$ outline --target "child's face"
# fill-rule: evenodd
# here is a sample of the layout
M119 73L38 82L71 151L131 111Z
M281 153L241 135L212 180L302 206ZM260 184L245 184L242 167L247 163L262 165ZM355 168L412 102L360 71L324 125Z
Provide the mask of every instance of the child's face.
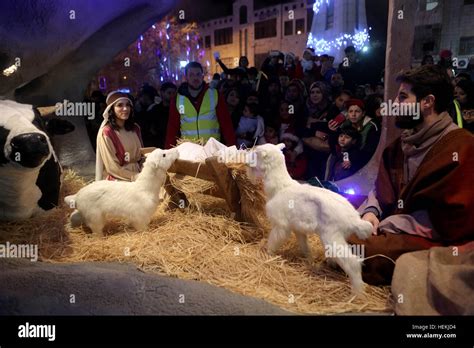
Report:
M268 138L272 138L276 136L276 130L272 127L266 127L265 130L265 137Z
M288 150L293 150L294 146L293 142L291 140L287 139L285 139L286 140L283 140L284 145L285 143L285 149Z
M243 116L251 118L249 117L253 117L253 116L250 111L248 107L246 105L243 110Z
M350 99L350 96L344 93L343 93L337 97L335 101L335 103L336 107L340 110L344 110L344 103Z
M288 76L285 76L283 75L279 77L280 82L281 86L286 87L287 87L290 81Z
M227 99L227 104L235 107L236 106L239 104L240 100L240 99L237 92L233 90L230 92L229 93Z
M303 55L303 59L307 60L310 61L308 60L313 60L313 56L307 51L305 51Z
M355 142L353 138L346 134L340 134L338 138L338 143L341 148L346 149L350 148Z
M348 117L350 121L354 124L357 124L361 122L364 116L364 112L359 106L355 105L351 105L348 110Z

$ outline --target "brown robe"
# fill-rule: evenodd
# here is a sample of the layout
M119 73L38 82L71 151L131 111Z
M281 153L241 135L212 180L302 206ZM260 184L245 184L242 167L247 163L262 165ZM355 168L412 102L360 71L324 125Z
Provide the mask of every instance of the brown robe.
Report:
M419 210L426 210L434 229L440 237L439 241L435 241L414 235L385 233L370 237L364 241L352 236L348 241L353 244L364 244L366 257L378 254L387 256L394 260L404 253L412 251L428 249L433 246L459 245L474 240L474 187L473 183L474 173L474 136L464 129L457 129L448 133L433 145L424 158L415 174L407 184L403 185L403 175L405 155L402 149L400 138L386 148L383 154L375 186L376 197L383 212L382 219L395 214L409 214ZM364 261L363 276L364 280L371 284L385 284L390 283L395 263L383 257L375 257Z

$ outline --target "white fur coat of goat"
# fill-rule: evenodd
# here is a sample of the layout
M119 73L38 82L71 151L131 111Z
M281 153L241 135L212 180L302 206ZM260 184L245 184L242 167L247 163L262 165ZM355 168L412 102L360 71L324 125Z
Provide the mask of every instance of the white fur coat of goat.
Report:
M358 293L362 290L364 285L361 275L361 259L352 254L346 241L348 236L354 233L360 238L364 239L371 235L372 226L369 222L362 220L353 206L343 197L329 190L308 185L303 185L292 179L287 171L282 151L284 144L275 145L267 144L256 147L249 155L256 156L253 167L249 167L248 174L251 179L263 178L264 189L267 200L266 213L272 225L272 229L267 242L267 249L269 253L275 253L290 236L292 231L295 233L301 250L307 257L312 256L307 241L307 235L317 233L320 237L325 249L337 247L347 251L344 256L337 256L334 250L334 257L336 262L345 272L349 276L354 292Z
M134 182L114 181L101 180L92 183L78 191L75 195L67 196L64 201L80 213L82 221L96 234L101 235L107 219L112 217L124 219L137 230L142 230L148 225L160 201L159 192L166 179L167 171L179 156L177 149L166 150L156 149L148 155L142 171Z

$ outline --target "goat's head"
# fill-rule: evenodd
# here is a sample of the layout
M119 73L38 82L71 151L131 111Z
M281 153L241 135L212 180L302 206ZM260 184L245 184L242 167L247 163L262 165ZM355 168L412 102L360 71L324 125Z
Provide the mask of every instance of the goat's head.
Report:
M177 149L164 150L160 149L156 149L150 153L147 158L145 162L145 166L150 166L155 169L161 169L166 171L172 166L175 161L179 157L179 153Z
M266 144L258 146L247 154L247 158L246 162L248 167L247 174L250 180L254 183L260 179L276 164L280 163L284 163L285 159L282 150L285 146L283 143L276 145L270 144Z

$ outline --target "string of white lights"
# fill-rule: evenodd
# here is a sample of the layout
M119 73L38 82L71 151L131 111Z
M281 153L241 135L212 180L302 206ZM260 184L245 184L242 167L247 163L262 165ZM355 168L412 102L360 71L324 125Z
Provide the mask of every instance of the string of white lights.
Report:
M310 32L308 36L307 45L309 47L314 48L316 53L325 53L329 52L333 48L337 49L350 45L354 46L357 50L361 50L366 46L369 41L370 37L369 32L371 29L369 26L369 29L357 30L352 34L346 33L342 33L334 39L329 41L323 38L313 37L313 34ZM313 6L313 10L316 16L320 11L321 7L325 1L328 6L330 0L316 0Z

